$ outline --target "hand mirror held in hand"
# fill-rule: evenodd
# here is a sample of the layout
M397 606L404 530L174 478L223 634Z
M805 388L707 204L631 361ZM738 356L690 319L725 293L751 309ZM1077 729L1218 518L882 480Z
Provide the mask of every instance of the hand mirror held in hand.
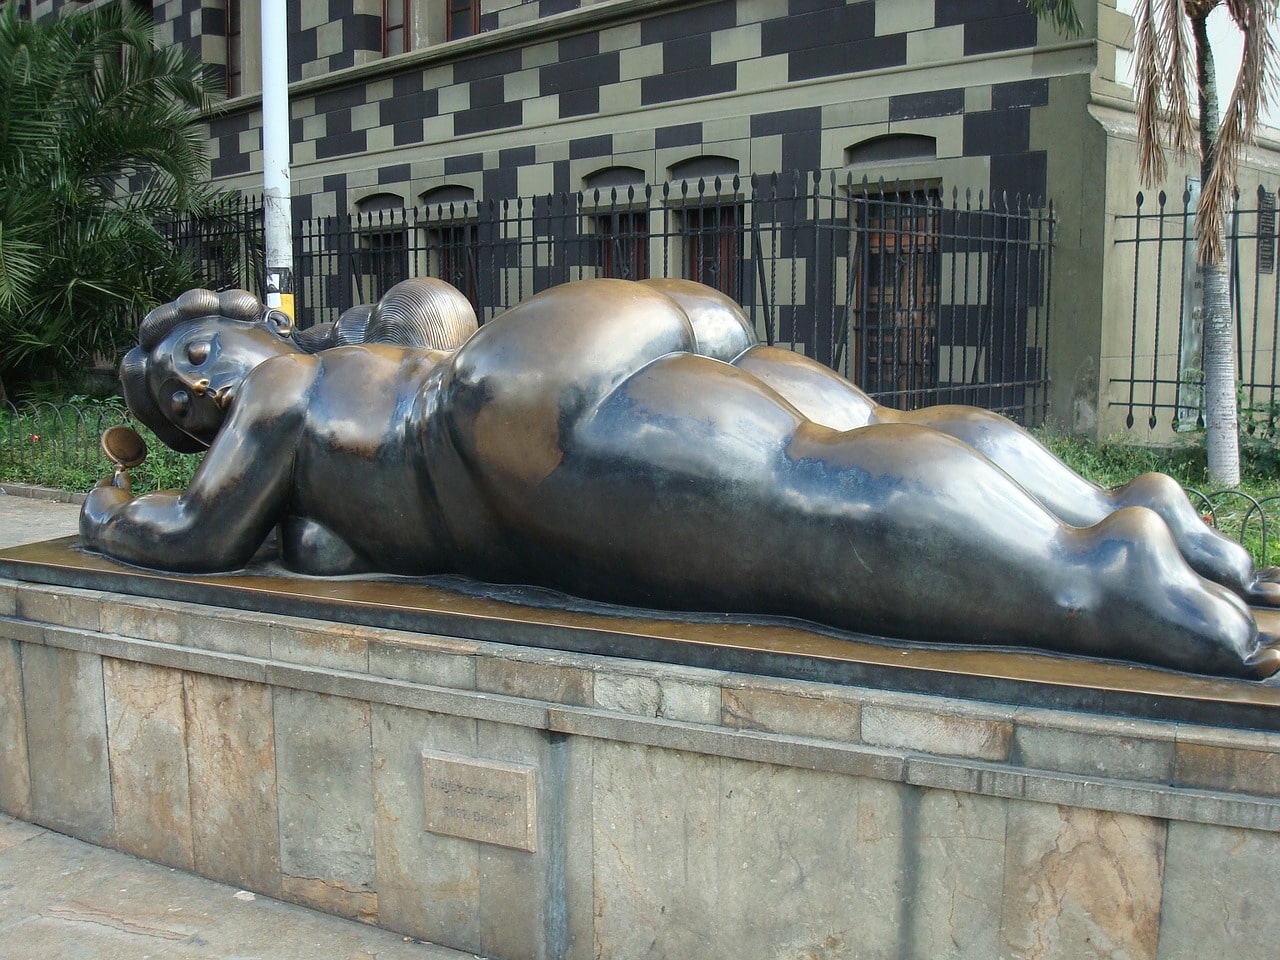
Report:
M102 432L101 447L105 455L116 467L111 483L131 493L131 486L128 470L142 464L147 456L147 447L145 442L135 429L127 425L115 425Z

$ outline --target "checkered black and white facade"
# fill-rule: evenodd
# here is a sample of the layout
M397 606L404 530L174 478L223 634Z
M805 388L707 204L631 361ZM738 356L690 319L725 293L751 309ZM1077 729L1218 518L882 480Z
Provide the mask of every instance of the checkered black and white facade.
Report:
M352 213L367 197L397 197L410 206L441 186L464 188L478 201L583 189L601 172L621 167L629 178L657 184L672 179L691 161L698 172L749 174L850 167L876 178L924 180L943 187L1043 196L1052 192L1044 130L1085 109L1096 57L1054 35L1016 0L728 0L480 1L478 35L445 40L442 0L408 0L408 52L383 57L383 0L310 0L288 4L295 216ZM162 38L189 47L210 64L226 64L229 43L258 43L256 1L242 0L240 35L228 39L227 0L164 0L153 7ZM252 191L260 182L261 142L257 80L246 78L249 95L232 98L228 112L210 123L212 173L220 182ZM256 50L247 50L243 61L256 65Z

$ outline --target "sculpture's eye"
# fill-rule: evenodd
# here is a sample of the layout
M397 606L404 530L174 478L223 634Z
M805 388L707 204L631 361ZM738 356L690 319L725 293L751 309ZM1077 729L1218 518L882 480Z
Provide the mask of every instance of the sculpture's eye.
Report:
M191 364L198 367L202 365L208 360L211 350L209 341L198 341L190 344L187 349L187 356Z
M186 416L190 408L190 395L184 390L174 391L170 399L170 405L174 416L181 418Z

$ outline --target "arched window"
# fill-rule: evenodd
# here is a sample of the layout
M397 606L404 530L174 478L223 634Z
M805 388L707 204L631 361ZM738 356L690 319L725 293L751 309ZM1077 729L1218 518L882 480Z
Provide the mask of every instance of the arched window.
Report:
M693 158L674 165L669 169L673 179L684 181L678 192L673 192L683 243L683 276L722 290L740 304L746 301L745 272L743 265L745 210L735 193L738 162L728 157L711 155Z
M395 284L409 277L409 238L403 197L382 192L356 202L356 230L359 240L355 258L356 266L354 277L356 302L375 302Z
M428 275L442 279L456 287L469 299L479 315L478 266L480 251L477 230L474 189L459 185L443 185L425 192L419 197L424 209L423 226L426 255L426 271Z
M868 139L847 148L845 152L846 165L880 164L933 160L937 157L936 138L917 134L890 134Z

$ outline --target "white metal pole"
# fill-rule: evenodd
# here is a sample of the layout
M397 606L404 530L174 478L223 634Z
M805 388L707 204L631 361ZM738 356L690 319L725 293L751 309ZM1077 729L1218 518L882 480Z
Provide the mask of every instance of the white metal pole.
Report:
M290 167L290 121L288 91L288 58L286 0L261 0L262 120L266 265L266 305L294 317L294 291Z

